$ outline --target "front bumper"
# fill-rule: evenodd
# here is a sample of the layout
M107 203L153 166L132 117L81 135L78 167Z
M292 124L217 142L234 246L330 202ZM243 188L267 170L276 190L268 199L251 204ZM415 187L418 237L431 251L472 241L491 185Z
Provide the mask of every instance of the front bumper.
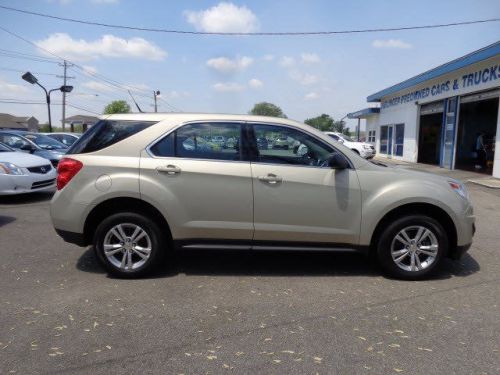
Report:
M363 158L367 159L371 159L376 156L376 151L373 149L363 149L360 154Z
M13 195L37 192L46 191L53 191L56 187L56 174L55 170L52 170L45 174L12 175L0 175L0 195Z

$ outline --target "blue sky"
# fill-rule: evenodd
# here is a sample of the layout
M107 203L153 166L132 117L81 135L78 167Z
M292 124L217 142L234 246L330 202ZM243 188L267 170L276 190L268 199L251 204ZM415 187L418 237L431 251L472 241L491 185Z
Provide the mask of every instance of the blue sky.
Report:
M300 121L326 112L338 120L347 113L367 106L366 97L370 94L440 64L497 41L500 35L500 23L495 23L444 29L307 37L246 37L177 35L113 29L62 22L0 10L0 25L50 51L77 63L87 71L75 68L68 73L76 78L69 82L76 87L67 99L71 104L100 113L107 102L121 98L129 100L128 93L103 82L101 75L132 87L143 110L152 110L152 90L162 91L160 110L171 110L167 103L183 111L245 113L258 101L270 101L280 106L289 117ZM455 1L295 1L291 0L218 2L214 1L50 0L0 0L0 4L55 15L99 22L185 30L226 31L306 31L356 29L430 24L500 17L500 2L492 0ZM12 58L0 53L0 99L42 100L41 90L22 81L19 73L9 69L55 74L61 74L63 69L54 63ZM55 58L43 50L23 42L0 30L0 49ZM0 111L20 115L34 115L44 122L47 117L44 105L0 104ZM61 85L61 79L54 76L38 74L39 80L51 88ZM57 124L61 117L60 106L53 107L53 122ZM68 108L68 114L85 113L80 110ZM53 102L61 101L59 93L54 93Z

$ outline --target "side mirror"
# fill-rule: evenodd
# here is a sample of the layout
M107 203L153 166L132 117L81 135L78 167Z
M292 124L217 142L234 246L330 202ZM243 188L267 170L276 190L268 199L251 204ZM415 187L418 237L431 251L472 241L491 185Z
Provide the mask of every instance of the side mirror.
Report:
M33 153L35 151L35 147L32 145L28 144L24 144L20 149L23 151L27 151L31 153Z
M343 144L345 141L343 139L339 138L338 141L338 142Z
M345 156L338 152L335 152L330 155L328 159L328 164L330 168L335 169L348 169L350 168L350 164L346 158Z

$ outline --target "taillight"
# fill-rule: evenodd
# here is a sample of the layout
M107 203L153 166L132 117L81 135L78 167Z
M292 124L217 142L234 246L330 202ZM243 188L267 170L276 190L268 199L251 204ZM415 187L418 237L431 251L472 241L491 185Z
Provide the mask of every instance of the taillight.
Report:
M64 158L59 161L57 169L58 174L57 181L57 189L60 190L64 188L70 181L80 170L84 166L81 162L77 160L69 158Z

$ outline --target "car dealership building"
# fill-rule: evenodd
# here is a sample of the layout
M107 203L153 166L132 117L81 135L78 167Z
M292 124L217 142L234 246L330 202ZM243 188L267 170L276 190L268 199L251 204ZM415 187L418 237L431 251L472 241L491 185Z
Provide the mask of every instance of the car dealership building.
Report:
M500 41L430 70L390 87L368 96L367 101L371 103L379 103L378 107L368 108L349 114L349 118L366 119L366 141L373 143L379 156L414 162L428 163L451 169L475 170L500 178L500 150L500 138L499 94L500 90Z

